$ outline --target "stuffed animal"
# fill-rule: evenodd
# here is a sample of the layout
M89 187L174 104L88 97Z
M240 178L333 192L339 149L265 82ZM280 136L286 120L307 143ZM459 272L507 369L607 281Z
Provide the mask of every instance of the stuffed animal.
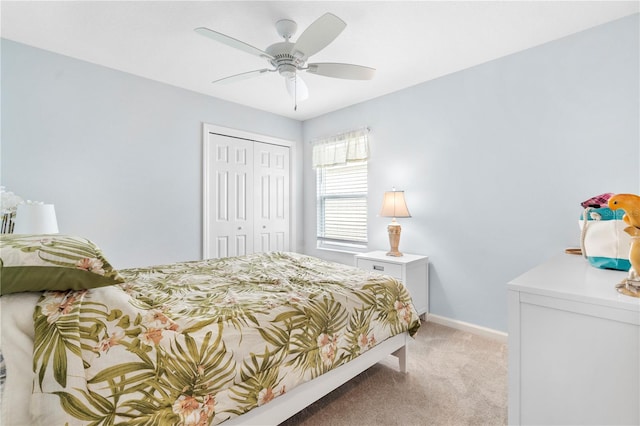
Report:
M624 222L630 225L624 229L632 238L629 256L631 266L626 284L627 291L631 285L636 294L631 294L637 297L637 292L640 287L640 196L629 194L618 194L611 197L608 202L609 208L613 210L622 209L626 212L623 218Z
M628 224L637 228L640 229L640 196L629 194L617 194L608 199L608 207L613 210L621 209L625 210L625 214L622 219Z

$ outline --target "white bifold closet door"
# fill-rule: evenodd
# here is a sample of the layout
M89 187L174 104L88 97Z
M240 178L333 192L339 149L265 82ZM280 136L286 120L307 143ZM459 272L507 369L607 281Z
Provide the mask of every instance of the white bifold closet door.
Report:
M254 252L289 251L289 229L290 225L289 214L289 148L276 145L258 142L254 142L253 150L254 156L254 201L253 205L254 221Z
M290 217L289 204L289 147L210 133L208 140L208 168L205 173L208 178L208 195L205 199L205 213L208 209L206 248L204 254L208 257L218 257L237 256L257 252L289 250Z

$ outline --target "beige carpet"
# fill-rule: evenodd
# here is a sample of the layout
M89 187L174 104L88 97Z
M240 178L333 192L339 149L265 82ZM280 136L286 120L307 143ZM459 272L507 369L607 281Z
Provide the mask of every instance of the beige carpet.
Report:
M391 357L372 367L282 424L287 426L302 425L311 426L320 425L337 426L384 425L505 425L507 421L507 353L506 344L436 324L423 322L415 340L410 341L409 351L408 375L398 372L397 359Z

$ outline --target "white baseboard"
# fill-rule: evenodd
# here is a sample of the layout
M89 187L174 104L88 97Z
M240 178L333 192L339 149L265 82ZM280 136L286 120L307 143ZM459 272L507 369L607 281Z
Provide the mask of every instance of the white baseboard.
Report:
M427 321L450 327L456 329L472 333L480 336L489 338L503 343L507 343L507 333L488 328L465 322L429 313L427 316Z

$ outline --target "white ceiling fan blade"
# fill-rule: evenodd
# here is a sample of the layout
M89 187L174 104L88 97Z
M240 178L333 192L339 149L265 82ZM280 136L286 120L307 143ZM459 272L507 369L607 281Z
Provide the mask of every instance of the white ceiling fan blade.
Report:
M336 63L312 63L308 65L307 72L324 76L344 79L361 80L368 80L373 78L376 70L373 68L352 64Z
M220 83L224 84L242 80L252 77L255 75L259 75L267 72L271 72L276 71L271 69L262 69L258 70L255 70L242 73L226 77L214 81L211 83Z
M285 78L285 82L287 90L291 97L296 100L301 101L307 99L309 95L308 88L306 84L299 75L296 74L295 77L289 77Z
M331 43L346 27L346 23L336 16L330 13L326 13L311 24L300 36L294 45L293 52L297 52L304 58L308 58L321 50Z
M212 30L204 27L200 27L193 30L203 36L210 38L226 45L246 52L251 54L269 59L275 59L271 55L257 48L246 43L221 33Z

